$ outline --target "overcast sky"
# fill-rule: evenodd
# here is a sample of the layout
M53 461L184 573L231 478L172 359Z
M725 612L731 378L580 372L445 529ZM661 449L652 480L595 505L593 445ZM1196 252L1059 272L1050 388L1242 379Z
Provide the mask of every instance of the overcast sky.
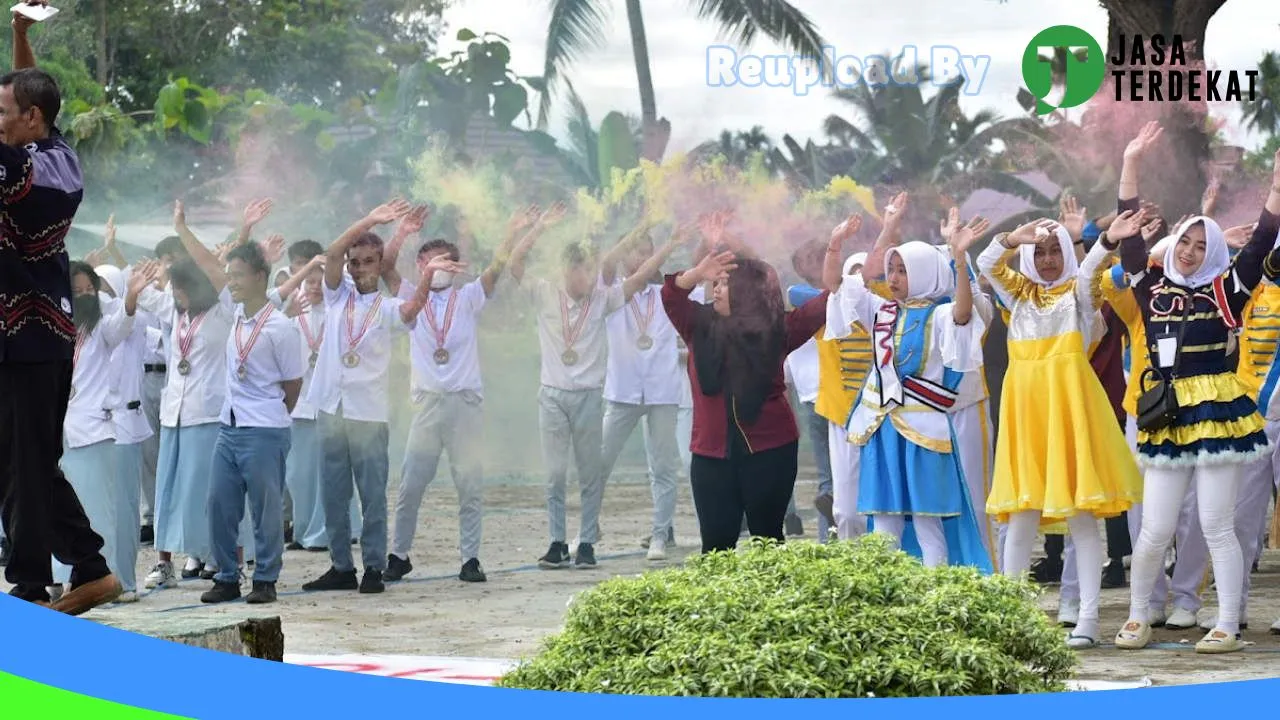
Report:
M988 107L1007 117L1023 114L1014 97L1021 85L1020 57L1028 41L1040 30L1055 24L1074 24L1102 41L1106 34L1106 14L1094 0L974 0L867 2L848 0L793 0L840 55L857 57L900 52L904 46L915 45L925 63L931 46L950 46L969 56L991 56L990 67L977 94L960 100L967 113ZM780 87L709 87L707 83L707 46L723 45L712 23L697 20L690 0L644 0L643 5L659 116L666 116L673 126L669 152L684 151L729 129L738 130L760 124L775 142L786 132L802 143L809 138L822 143L821 122L833 112L850 117L845 105L832 99L828 88L817 87L805 97ZM463 45L453 40L458 28L499 33L511 40L513 70L522 75L541 75L550 0L454 0L455 6L444 13L448 28L439 48L446 53ZM601 48L588 52L568 74L596 124L612 109L639 115L639 99L623 1L609 0L611 32ZM1209 65L1221 69L1252 70L1265 50L1279 48L1280 4L1277 0L1230 0L1210 22L1206 44ZM1213 110L1231 120L1227 132L1234 142L1253 148L1259 141L1240 132L1236 109L1224 107ZM763 39L746 52L762 56L781 53L781 48ZM554 104L551 133L561 136L565 103Z

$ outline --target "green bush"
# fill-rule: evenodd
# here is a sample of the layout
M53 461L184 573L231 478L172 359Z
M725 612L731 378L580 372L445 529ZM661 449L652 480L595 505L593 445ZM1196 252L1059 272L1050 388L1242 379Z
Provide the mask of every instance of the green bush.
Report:
M1038 590L1028 583L999 576L982 577L974 568L926 568L907 554L892 550L884 536L874 534L853 542L776 544L758 540L739 553L717 553L691 558L686 566L608 580L572 600L563 632L546 639L538 656L517 666L497 683L502 687L561 691L655 695L739 697L883 697L1002 694L1063 691L1075 665L1075 654L1035 601Z

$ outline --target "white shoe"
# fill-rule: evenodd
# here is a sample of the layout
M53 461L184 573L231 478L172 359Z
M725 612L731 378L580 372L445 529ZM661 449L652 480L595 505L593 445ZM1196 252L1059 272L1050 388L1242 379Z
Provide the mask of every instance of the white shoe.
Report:
M178 582L171 562L159 562L153 568L144 581L144 587L148 589L163 588L174 588L178 586Z
M64 593L64 589L63 585L60 584L49 586L46 589L50 597L50 603L56 603Z
M659 537L653 537L650 541L647 554L647 560L653 562L663 561L667 557L665 548L666 544L665 538Z
M1058 623L1065 627L1075 627L1078 621L1080 605L1079 600L1065 600L1060 602L1058 617Z
M1270 633L1274 635L1280 635L1280 619L1279 619L1270 626Z
M1152 627L1160 627L1168 625L1165 611L1162 607L1161 609L1149 610L1149 625Z
M138 602L139 598L138 594L135 592L125 592L118 597L114 602L124 604L134 603Z
M1197 618L1195 613L1180 607L1175 606L1173 613L1169 616L1165 623L1165 628L1176 630L1183 630L1192 628L1197 626ZM1207 629L1212 630L1212 623Z

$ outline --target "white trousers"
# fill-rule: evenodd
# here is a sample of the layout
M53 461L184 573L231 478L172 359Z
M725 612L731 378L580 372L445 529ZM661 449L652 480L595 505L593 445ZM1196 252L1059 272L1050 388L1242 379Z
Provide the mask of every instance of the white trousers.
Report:
M1097 519L1092 513L1079 512L1067 519L1069 534L1075 548L1073 569L1079 580L1077 587L1080 604L1077 626L1079 634L1096 639L1102 573L1103 547ZM1004 554L1004 574L1013 577L1021 576L1029 570L1033 543L1038 535L1041 513L1036 510L1011 514Z
M948 556L947 543L941 518L936 516L919 516L913 518L913 525L921 551L923 564L927 567L939 567L948 565ZM900 548L902 537L905 531L905 515L873 515L875 531L886 534L894 538L896 545Z
M973 507L979 519L983 545L991 560L993 568L999 570L1003 544L998 537L1002 535L994 518L986 513L986 502L991 490L993 471L993 448L994 434L991 421L988 399L953 413L952 419L956 440L956 449L970 494Z
M860 447L849 441L847 432L843 426L833 422L829 426L829 448L832 480L833 514L836 522L838 539L847 540L858 537L866 533L867 525L866 517L857 513L857 506L860 466Z

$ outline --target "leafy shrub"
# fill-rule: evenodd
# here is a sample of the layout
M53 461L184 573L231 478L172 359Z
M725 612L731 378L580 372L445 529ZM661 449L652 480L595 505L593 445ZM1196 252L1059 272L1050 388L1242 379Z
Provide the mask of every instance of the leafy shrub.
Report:
M1062 691L1077 661L1060 632L1034 602L1038 591L1027 582L980 574L972 568L926 568L907 554L892 550L884 536L874 534L852 542L776 544L758 539L739 553L716 553L691 558L685 566L605 582L571 600L564 631L547 639L538 655L507 673L497 684L510 688L626 694L736 697L829 697L979 695Z

